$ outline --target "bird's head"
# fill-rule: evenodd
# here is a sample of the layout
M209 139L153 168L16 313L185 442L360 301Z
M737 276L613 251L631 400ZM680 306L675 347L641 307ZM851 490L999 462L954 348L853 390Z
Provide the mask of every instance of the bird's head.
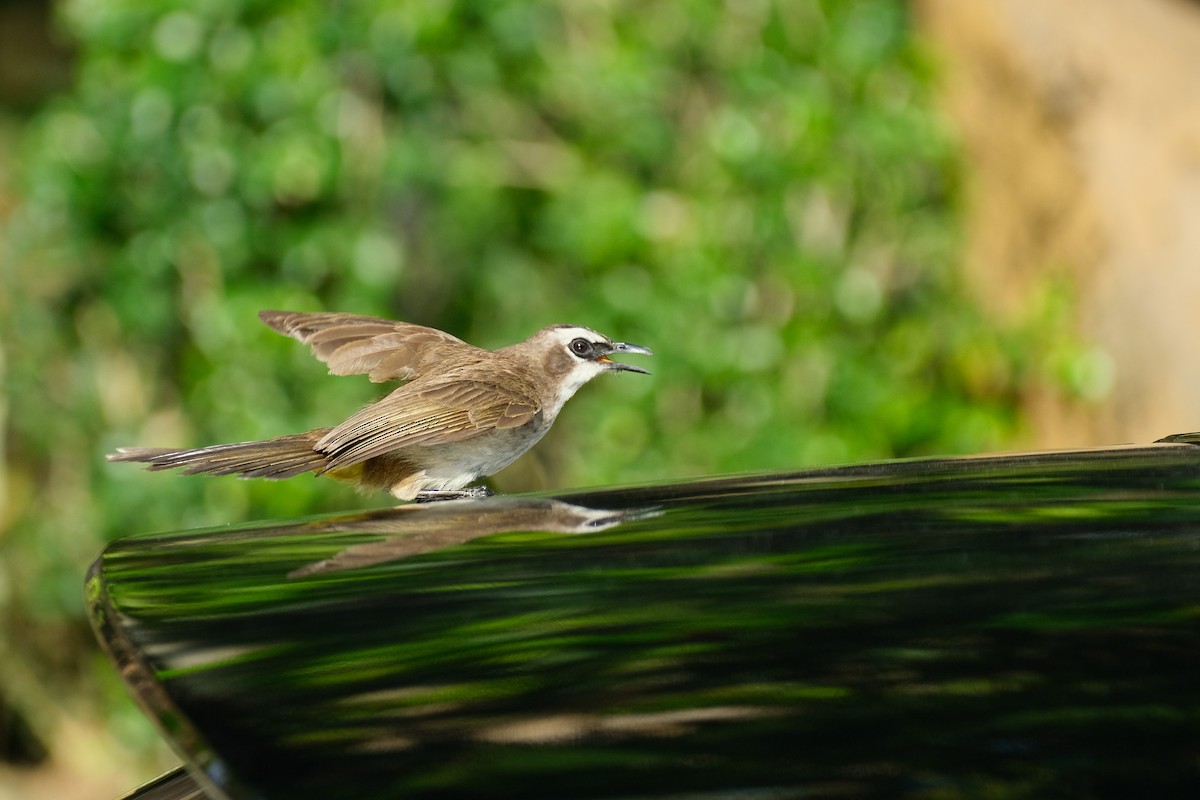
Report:
M555 384L562 403L581 386L601 373L624 371L649 374L647 370L637 366L613 360L613 355L634 354L653 355L649 348L625 342L616 342L589 328L570 325L554 325L540 331L517 347L529 348L535 353L544 377Z

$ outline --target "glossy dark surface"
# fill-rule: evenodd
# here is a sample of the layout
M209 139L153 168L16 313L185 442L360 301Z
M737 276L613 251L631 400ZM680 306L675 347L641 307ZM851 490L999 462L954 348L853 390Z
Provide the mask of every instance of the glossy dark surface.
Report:
M180 766L125 795L123 800L208 800L210 796L184 767Z
M1183 443L1069 453L883 463L790 474L532 498L502 497L248 527L131 537L112 544L93 567L88 596L97 631L140 700L187 756L229 797L594 798L944 796L1047 797L1200 796L1200 446Z

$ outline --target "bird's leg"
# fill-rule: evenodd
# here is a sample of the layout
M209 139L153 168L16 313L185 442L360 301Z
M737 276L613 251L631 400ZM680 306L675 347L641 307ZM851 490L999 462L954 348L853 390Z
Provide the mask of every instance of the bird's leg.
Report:
M415 499L417 503L433 502L457 499L482 498L494 495L490 489L482 485L460 490L425 490L418 493Z

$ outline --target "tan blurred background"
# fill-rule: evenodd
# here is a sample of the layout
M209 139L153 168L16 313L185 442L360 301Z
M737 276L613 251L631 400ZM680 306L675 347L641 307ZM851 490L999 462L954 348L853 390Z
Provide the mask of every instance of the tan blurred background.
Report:
M1052 447L1147 441L1200 426L1200 369L1193 355L1200 333L1200 4L1191 0L966 0L920 0L916 5L920 26L941 58L944 106L960 136L968 167L967 242L962 258L974 289L999 316L1018 312L1041 277L1059 275L1076 298L1078 332L1094 349L1090 375L1080 376L1098 403L1082 407L1035 394L1027 398L1033 413L1030 445Z

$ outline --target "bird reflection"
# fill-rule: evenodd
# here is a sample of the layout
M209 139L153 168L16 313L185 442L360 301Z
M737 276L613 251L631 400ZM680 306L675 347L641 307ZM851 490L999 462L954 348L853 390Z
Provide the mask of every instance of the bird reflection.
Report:
M377 565L447 548L489 535L514 531L574 534L606 530L626 522L658 516L662 511L657 508L627 509L595 509L551 499L495 496L487 498L444 501L436 504L399 507L382 512L341 518L323 523L322 527L342 533L368 533L385 535L382 540L352 545L330 557L313 562L288 573L288 578L295 579Z

